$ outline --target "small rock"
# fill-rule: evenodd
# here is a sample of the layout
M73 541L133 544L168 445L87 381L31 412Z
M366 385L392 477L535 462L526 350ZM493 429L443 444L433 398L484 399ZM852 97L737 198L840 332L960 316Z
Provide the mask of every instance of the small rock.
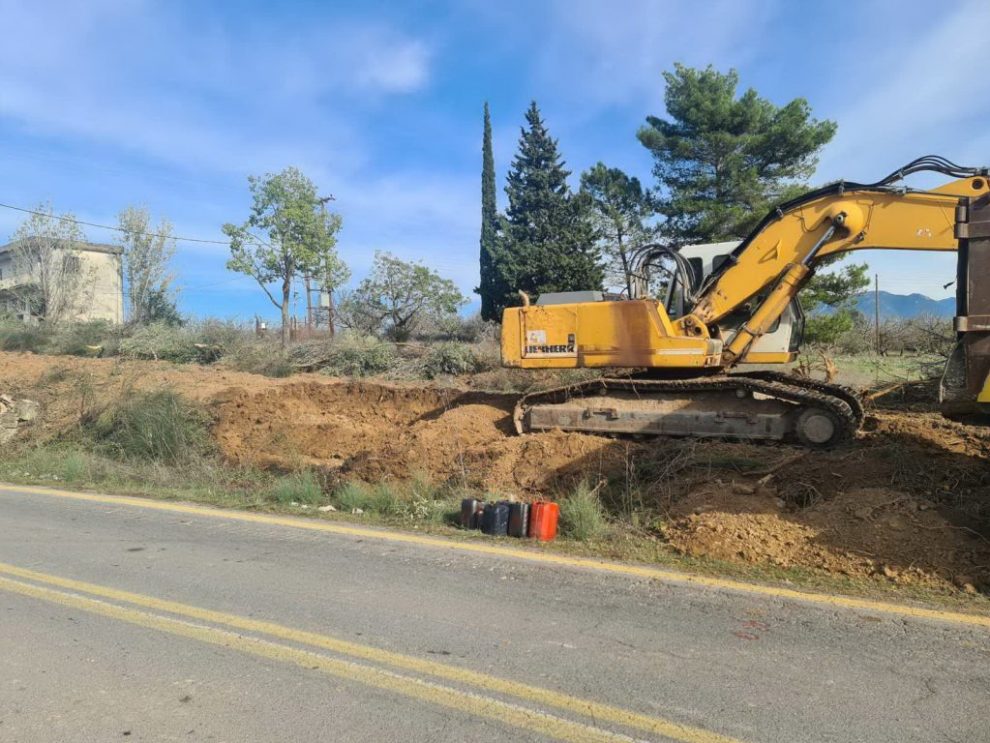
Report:
M359 508L353 508L351 512L351 513L356 515L360 515L364 513L363 509Z
M332 504L328 504L323 506L318 507L317 511L324 512L333 512L337 510Z
M899 575L898 571L888 566L884 566L882 570L883 574L887 577L891 579L896 579Z
M746 495L751 495L755 492L755 488L749 484L733 482L732 487L733 492L737 494Z

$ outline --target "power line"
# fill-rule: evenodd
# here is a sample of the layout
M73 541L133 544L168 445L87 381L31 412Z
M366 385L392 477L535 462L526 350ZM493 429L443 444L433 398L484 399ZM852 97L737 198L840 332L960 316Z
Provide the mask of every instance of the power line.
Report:
M79 225L125 233L131 232L118 226L105 225L79 220L72 217L67 217L45 212L23 208L7 204L0 203L0 207L24 213L51 218L65 222L69 222ZM140 232L139 234L150 237L156 237L186 242L223 245L229 245L229 241L182 237L162 233Z

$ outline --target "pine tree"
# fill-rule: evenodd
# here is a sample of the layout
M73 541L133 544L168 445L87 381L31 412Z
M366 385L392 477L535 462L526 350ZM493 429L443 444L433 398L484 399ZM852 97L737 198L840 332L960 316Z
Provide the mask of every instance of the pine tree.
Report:
M522 130L518 151L513 161L506 188L509 204L507 214L499 244L496 264L501 290L497 305L499 312L503 306L518 304L518 290L534 294L557 291L601 289L604 274L596 242L589 199L585 194L571 195L566 179L569 174L559 153L557 141L550 136L534 101L526 114L527 127Z
M735 69L723 74L710 66L702 71L677 64L673 72L665 72L665 106L669 119L647 116L647 124L638 131L638 139L654 156L654 172L658 180L659 212L666 218L665 233L677 243L707 242L744 237L775 204L799 193L804 181L814 173L818 152L835 135L836 123L812 118L809 102L798 97L780 108L751 89L737 97L739 78Z
M496 202L496 181L492 143L492 136L489 106L487 101L484 105L484 120L482 158L482 215L480 245L480 286L476 291L481 297L481 318L487 321L500 319L497 307L499 296L499 281L495 266L495 256L497 245L499 220Z

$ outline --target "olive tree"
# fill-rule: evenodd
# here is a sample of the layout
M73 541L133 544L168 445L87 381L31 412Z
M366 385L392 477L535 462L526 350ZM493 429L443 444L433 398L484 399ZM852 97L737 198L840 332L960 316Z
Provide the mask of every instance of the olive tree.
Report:
M384 334L398 341L407 340L419 324L428 318L437 319L452 316L467 300L451 280L442 278L433 270L417 262L406 262L386 252L376 252L371 274L341 303L342 316L347 325L364 332Z

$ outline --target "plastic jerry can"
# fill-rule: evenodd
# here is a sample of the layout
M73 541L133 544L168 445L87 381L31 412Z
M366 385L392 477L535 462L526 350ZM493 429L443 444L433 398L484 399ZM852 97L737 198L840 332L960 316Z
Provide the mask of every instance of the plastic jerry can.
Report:
M476 521L477 499L467 498L461 500L461 506L459 520L461 527L467 529L476 528Z
M529 517L529 504L525 503L510 503L509 510L508 535L514 537L526 537L528 533Z
M483 533L493 536L506 536L508 531L509 513L509 504L504 502L486 504L482 520L481 529Z
M470 529L481 529L483 516L485 509L485 503L482 501L476 501L473 520L472 520Z
M529 536L542 541L550 541L556 538L559 514L559 504L552 502L542 501L531 504L530 512Z

